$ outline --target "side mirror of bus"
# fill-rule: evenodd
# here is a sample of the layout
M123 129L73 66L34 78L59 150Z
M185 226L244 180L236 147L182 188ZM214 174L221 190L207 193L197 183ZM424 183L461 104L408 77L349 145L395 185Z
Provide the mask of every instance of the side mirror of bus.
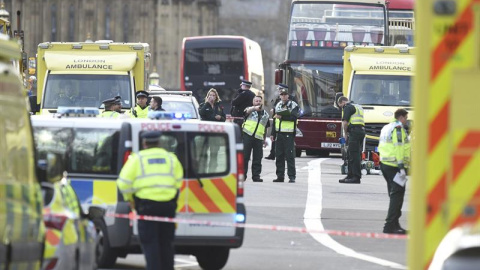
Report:
M32 115L33 114L34 114L40 111L40 106L41 105L37 104L37 96L33 95L28 97L29 98L29 102Z
M335 108L340 109L340 107L338 103L339 98L343 96L343 93L339 92L338 91L335 95L334 106Z
M283 79L283 74L284 70L282 69L276 69L275 72L275 85L279 85L277 84L282 83Z

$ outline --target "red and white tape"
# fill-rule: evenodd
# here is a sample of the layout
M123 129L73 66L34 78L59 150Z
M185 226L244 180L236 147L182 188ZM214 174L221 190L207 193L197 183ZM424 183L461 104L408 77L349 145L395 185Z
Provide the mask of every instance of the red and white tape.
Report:
M190 219L176 218L164 217L141 215L137 215L132 212L129 214L118 214L108 213L105 215L120 218L134 220L144 220L162 222L166 222L188 224L196 224L210 226L236 227L275 231L295 232L302 233L316 233L327 234L337 236L341 236L365 238L390 239L405 239L409 237L406 235L401 235L365 232L357 232L334 230L314 230L303 227L284 226L255 224L222 222Z
M310 122L327 123L336 123L341 124L341 120L328 120L310 119L305 119L299 118L301 119L297 119L297 121L302 122ZM237 117L229 116L227 115L226 119L228 120L232 120L237 119L244 120L244 117ZM271 117L269 120L273 120Z

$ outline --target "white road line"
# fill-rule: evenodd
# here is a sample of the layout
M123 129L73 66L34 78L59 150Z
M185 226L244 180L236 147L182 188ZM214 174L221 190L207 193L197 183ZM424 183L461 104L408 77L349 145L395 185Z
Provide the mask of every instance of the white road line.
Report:
M324 227L321 220L322 206L322 194L321 171L321 163L327 159L317 159L309 162L308 193L304 217L304 223L307 229L324 230ZM315 233L310 233L311 236L317 241L326 247L331 249L336 252L343 255L354 258L389 267L396 269L407 269L407 267L397 263L359 253L350 248L344 246L337 242L327 234Z

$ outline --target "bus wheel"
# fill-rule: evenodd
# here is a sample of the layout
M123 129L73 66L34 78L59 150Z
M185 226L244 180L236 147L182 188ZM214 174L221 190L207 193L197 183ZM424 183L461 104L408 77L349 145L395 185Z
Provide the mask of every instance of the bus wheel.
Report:
M294 150L296 151L296 157L300 157L302 153L302 149L298 149Z
M206 247L201 249L202 250L195 254L198 263L201 268L205 270L219 270L223 268L226 264L228 260L229 254L229 248L223 247Z

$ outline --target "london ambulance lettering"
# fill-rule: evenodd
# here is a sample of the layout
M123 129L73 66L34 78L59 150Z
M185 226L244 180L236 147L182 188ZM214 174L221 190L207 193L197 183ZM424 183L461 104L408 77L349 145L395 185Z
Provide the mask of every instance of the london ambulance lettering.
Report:
M98 69L109 70L113 70L113 66L112 64L108 64L106 60L104 59L75 59L73 60L74 64L67 64L65 68L66 69Z
M412 71L411 67L405 66L393 66L379 65L377 66L370 66L369 70L377 70L394 71L406 71L410 72Z
M73 64L71 65L66 65L65 69L98 69L109 70L113 70L113 65L109 65L91 64Z

